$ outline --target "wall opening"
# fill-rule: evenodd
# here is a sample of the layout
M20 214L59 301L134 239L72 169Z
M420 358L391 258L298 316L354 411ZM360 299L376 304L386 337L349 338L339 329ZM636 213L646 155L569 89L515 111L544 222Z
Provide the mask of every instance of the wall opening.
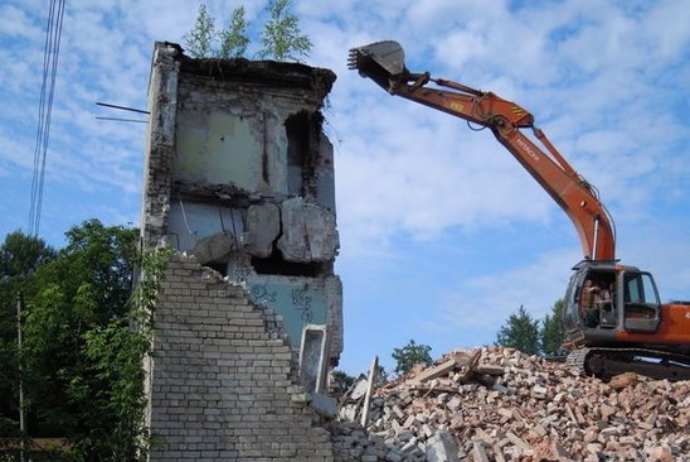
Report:
M223 277L227 276L228 272L228 266L227 262L209 262L204 264L204 266L208 267L216 271L222 275Z
M324 264L312 262L311 263L289 262L284 260L279 250L275 249L269 258L264 258L252 257L251 262L252 266L257 274L272 275L318 277L324 270Z
M303 195L303 186L304 166L309 150L309 113L305 110L288 117L285 123L286 131L288 142L287 156L288 182L288 194Z

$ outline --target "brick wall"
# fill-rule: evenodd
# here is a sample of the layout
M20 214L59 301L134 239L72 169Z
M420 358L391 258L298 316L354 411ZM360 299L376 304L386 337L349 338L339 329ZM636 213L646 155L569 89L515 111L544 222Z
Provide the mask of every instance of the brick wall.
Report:
M149 424L154 440L150 458L151 462L192 460L199 461L333 461L333 450L328 431L319 427L317 417L308 405L303 388L297 384L291 348L280 328L280 318L250 302L244 286L225 282L214 272L185 257L177 257L170 262L154 317L153 355L148 362L149 382Z

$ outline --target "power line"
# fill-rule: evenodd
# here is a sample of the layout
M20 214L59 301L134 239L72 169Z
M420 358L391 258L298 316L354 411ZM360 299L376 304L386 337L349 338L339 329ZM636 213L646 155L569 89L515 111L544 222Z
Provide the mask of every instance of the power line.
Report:
M34 154L33 172L29 218L29 234L35 236L39 233L42 204L44 189L45 171L50 131L50 126L55 89L65 6L65 0L51 0L44 47L43 74L38 114L38 124Z

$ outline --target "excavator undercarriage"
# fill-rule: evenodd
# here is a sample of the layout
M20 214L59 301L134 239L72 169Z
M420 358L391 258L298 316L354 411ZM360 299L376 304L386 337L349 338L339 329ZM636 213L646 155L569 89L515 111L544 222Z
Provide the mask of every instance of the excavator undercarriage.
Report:
M617 375L628 372L632 372L655 379L665 379L672 381L690 380L690 356L657 350L640 348L624 348L584 347L572 351L565 360L565 365L582 375L595 376L606 381Z

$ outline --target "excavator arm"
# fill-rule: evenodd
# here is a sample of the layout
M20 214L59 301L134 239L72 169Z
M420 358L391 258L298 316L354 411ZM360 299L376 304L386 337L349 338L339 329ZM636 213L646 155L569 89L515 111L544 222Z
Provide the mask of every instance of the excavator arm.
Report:
M358 70L361 76L371 79L390 93L447 113L465 120L476 126L489 128L500 142L558 204L571 219L579 236L585 259L597 261L615 261L615 235L612 219L599 199L596 190L578 174L552 144L540 129L534 127L534 118L527 110L490 92L485 92L448 80L431 78L430 73L414 74L405 69L403 50L397 42L385 41L350 50L349 67ZM531 130L539 144L532 141L525 133L525 129ZM428 87L431 82L437 87Z

